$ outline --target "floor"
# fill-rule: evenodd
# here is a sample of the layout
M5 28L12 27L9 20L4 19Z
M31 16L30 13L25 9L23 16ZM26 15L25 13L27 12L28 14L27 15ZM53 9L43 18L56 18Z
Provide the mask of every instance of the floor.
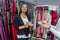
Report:
M29 40L49 40L51 39L46 39L36 38L32 38Z

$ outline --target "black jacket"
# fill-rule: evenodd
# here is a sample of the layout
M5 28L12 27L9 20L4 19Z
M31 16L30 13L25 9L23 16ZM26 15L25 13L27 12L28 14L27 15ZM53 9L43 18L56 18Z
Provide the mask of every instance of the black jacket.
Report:
M19 26L23 26L24 24L20 15L16 15L14 22L15 27L18 31L18 35L24 35L24 33L27 37L30 32L30 29L28 28L23 29L19 29ZM28 15L27 17L30 22L31 20L29 16Z

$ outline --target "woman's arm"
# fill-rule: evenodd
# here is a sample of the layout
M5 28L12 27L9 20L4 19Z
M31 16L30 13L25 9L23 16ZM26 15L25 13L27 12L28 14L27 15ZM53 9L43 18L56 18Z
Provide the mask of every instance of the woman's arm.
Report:
M43 27L41 28L48 28L54 35L60 39L60 31L59 33L56 29L55 31L55 28L53 28L52 24L50 28L49 25L44 24L40 25ZM54 27L56 27L55 25Z
M60 39L60 32L56 31L52 26L50 29L50 30L54 35Z
M20 26L19 25L19 29L24 29L29 27L27 23L26 25Z
M19 16L17 14L14 21L15 28L18 30L26 28L28 28L28 24L24 25L20 25L18 19L19 21Z
M30 22L27 22L28 26L31 27L33 26L32 22L28 21Z
M49 25L45 24L40 25L43 27L41 28L46 28L50 30L54 35L60 39L60 32L59 32L56 30L54 30L56 29L51 26L50 28ZM55 25L54 27L56 27Z
M52 25L51 24L51 16L47 24L49 24L49 25L43 24L42 25L43 28L49 28L49 26L51 25L51 27L50 30L54 35L60 39L60 31L59 33L56 29L55 31L56 28L57 27Z
M19 26L19 29L23 29L27 27L24 26Z

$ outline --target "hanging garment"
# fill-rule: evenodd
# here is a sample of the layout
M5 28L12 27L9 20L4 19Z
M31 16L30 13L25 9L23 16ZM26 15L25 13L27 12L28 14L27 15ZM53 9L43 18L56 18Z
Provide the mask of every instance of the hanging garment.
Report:
M51 17L50 13L49 13L45 11L44 11L42 16L43 16L42 22L43 21L49 22L48 23L50 26L51 24L51 20L50 22ZM47 39L47 35L48 29L44 28L42 28L43 32L42 30L43 34L43 37L41 37Z
M17 40L17 30L15 28L14 22L12 25L12 32L13 40Z
M16 0L16 4L18 12L19 14L20 9L19 2L21 1L17 0Z
M2 40L7 40L5 33L6 34L3 26L3 20L2 20L2 16L0 15L0 35ZM1 14L1 13L0 13Z
M9 3L10 0L5 0L5 4L3 16L4 16L4 21L5 27L7 38L7 40L11 40L10 35L10 29L9 26L10 28L9 23L9 16L10 18L9 14L10 6L9 8L10 4L9 5L10 1Z
M9 10L9 6L11 6L7 3L10 3L8 1L10 0L2 0L3 6L2 5L3 10L2 8L3 12L2 10L3 14L2 12L4 22L4 26L6 34L4 34L8 37L7 38L6 40L11 40L10 36L10 32L8 26L9 24L8 23L7 12Z
M16 3L13 1L15 0L13 0L12 5L13 5L11 11L12 9L11 14L11 24L12 34L13 40L17 40L17 30L15 28L14 22L16 14L17 14L17 10Z
M5 34L4 28L2 27L0 27L0 35L2 40L6 40L7 39L3 37L7 36Z
M7 14L3 14L4 26L6 34L5 35L7 36L7 40L11 40L10 36L10 32L8 26Z
M12 17L13 22L17 13L17 7L15 2L13 2L13 7L12 12L13 10L11 17L12 15Z
M40 17L37 17L40 18L41 17L40 21L44 20L48 22L50 14L49 13L45 13L44 10L45 8L49 8L44 6L44 7L39 6L41 7L37 8L40 10ZM43 38L47 38L47 31L49 30L42 28L41 29L41 37ZM40 19L38 19L38 20L39 20Z
M57 13L57 12L52 10L51 12L52 18L51 24L55 26L57 22L57 16L58 18ZM51 34L51 40L54 40L54 35L51 31L50 36Z
M42 9L43 11L43 7L37 7L38 11L38 17L37 18L38 22L41 21L42 17L42 11L43 13ZM39 25L37 28L36 37L38 38L42 38L41 27Z
M41 38L41 29L39 25L37 28L36 36L37 38ZM41 19L40 16L40 12L39 10L38 17L38 23Z
M57 16L58 18L57 13L56 11L53 11L52 17L52 21L51 24L55 26L57 22Z

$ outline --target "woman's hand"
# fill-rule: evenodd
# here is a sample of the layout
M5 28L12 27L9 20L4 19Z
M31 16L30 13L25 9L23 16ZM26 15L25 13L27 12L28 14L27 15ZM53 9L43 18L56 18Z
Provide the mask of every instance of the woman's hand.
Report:
M30 25L26 24L25 27L28 28L29 26Z
M34 25L30 22L25 23L28 24L29 27L32 27Z
M31 27L33 27L33 24L27 24Z

